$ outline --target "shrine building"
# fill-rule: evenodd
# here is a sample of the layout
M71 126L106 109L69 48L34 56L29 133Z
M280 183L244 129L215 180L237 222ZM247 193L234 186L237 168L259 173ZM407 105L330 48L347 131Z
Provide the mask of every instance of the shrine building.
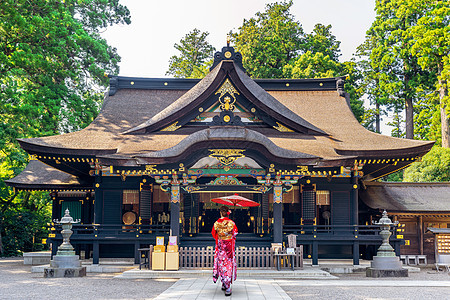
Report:
M371 222L376 212L361 200L360 193L368 183L408 166L430 150L434 142L394 138L369 131L359 124L350 108L348 94L343 90L345 77L312 79L251 79L242 66L242 56L231 47L224 47L221 52L217 52L209 74L204 79L157 79L114 76L110 78L110 87L98 116L90 125L80 131L54 136L20 139L20 146L34 158L22 173L6 183L17 189L49 191L53 202L53 219L60 219L67 207L74 219L80 219L81 224L75 226L71 241L78 252L83 251L96 262L103 257L137 257L137 248L154 243L156 236L178 235L180 246L214 246L214 241L210 234L213 223L219 216L219 205L209 200L216 197L237 194L258 202L258 207L236 207L231 215L238 227L237 246L252 246L269 247L274 242L286 242L286 234L297 233L297 243L304 245L305 257L311 257L316 265L319 257L336 258L353 258L354 264L373 255L381 240ZM62 239L55 225L48 241L59 244ZM397 249L405 242L394 235L391 241Z

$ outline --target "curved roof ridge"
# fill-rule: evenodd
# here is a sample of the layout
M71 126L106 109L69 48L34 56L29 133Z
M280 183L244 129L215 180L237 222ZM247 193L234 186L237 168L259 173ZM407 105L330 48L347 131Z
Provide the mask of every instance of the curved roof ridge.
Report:
M239 85L249 97L249 101L253 102L257 107L259 102L269 111L271 115L276 115L278 120L286 126L295 128L302 132L312 131L314 133L324 135L328 135L328 133L312 124L301 117L284 105L262 88L247 75L242 69L235 65L235 62L226 60L220 62L211 72L190 90L160 112L145 122L128 130L123 132L123 134L135 133L155 125L159 129L173 124L174 120L166 121L165 124L161 124L166 119L176 114L186 107L195 102L198 98L206 93L213 93L212 89L216 90L222 82L226 74L231 70L237 71L228 73L232 81L240 81ZM218 78L220 73L224 76ZM224 69L223 74L219 71ZM211 86L217 84L217 86Z
M155 124L161 121L171 115L179 111L187 105L193 102L202 94L203 94L212 83L217 76L222 64L222 61L216 68L209 73L199 82L191 89L160 112L145 122L122 133L125 134L135 132Z
M264 146L269 152L275 156L292 159L300 158L319 159L319 157L312 155L283 148L278 146L263 134L247 128L239 127L214 127L195 132L184 139L176 145L166 149L147 153L145 154L135 156L136 158L143 157L141 158L148 157L171 157L180 155L191 146L199 142L211 140L241 140L258 143Z

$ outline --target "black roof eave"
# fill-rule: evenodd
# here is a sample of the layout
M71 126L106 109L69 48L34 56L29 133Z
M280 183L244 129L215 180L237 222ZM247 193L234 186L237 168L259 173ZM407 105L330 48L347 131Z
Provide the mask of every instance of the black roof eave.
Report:
M110 82L109 95L112 96L120 89L167 90L189 90L197 84L201 79L162 78L147 78L137 77L115 76L110 76ZM343 79L346 77L332 77L330 78L306 79L253 79L260 87L267 91L333 91L337 90L336 83L339 79Z

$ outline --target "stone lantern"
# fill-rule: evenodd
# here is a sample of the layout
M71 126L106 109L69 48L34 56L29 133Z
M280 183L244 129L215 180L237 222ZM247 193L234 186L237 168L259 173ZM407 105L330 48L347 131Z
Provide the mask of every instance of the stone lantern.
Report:
M374 222L374 224L379 225L381 230L380 235L382 238L382 245L378 248L377 255L373 257L373 261L371 263L371 267L367 269L366 274L367 277L408 277L408 270L403 268L402 269L402 264L398 256L396 256L393 247L389 243L389 238L391 235L390 226L398 224L398 222L394 223L389 219L385 209L382 214L382 218L378 222Z
M86 267L82 267L81 262L79 259L78 255L76 255L73 247L70 243L70 237L73 233L72 228L72 224L78 223L80 220L74 221L70 214L69 210L66 208L65 214L60 221L55 220L53 221L62 225L62 229L61 233L63 237L63 242L58 248L57 254L53 258L50 263L50 267L44 269L44 277L82 277L86 275Z

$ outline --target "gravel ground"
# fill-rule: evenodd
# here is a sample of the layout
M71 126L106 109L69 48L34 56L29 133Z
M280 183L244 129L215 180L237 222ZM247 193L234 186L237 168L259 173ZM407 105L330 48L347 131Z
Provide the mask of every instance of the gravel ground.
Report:
M282 286L283 290L294 300L306 299L310 300L319 299L334 299L345 300L349 299L368 300L380 300L384 299L395 300L424 300L435 299L437 300L450 299L450 288L438 287L419 287L415 288L407 287L399 287L395 288L389 287L335 287L337 286L308 287Z
M437 300L450 299L450 287L364 287L334 286L300 287L293 284L284 284L280 282L280 285L287 294L294 300L306 299L310 300L317 299L334 299L345 300L349 299L368 300L379 300L383 299L396 300L424 300L433 299ZM409 277L399 278L367 278L364 273L342 274L332 274L343 280L371 281L375 280L378 281L383 280L390 281L394 280L399 281L450 281L450 276L445 272L438 273L430 268L421 268L421 272L417 273L410 273Z
M68 299L72 300L81 299L85 300L90 299L153 299L168 288L177 281L176 279L170 280L154 280L150 279L132 280L113 279L116 274L110 274L88 273L87 277L75 278L53 278L47 279L42 277L42 274L30 272L31 266L23 266L23 258L2 258L0 261L0 299Z
M87 277L77 278L58 278L44 279L40 273L30 273L31 266L23 266L23 258L6 258L0 259L0 299L68 299L72 300L81 299L85 300L92 299L153 299L172 285L176 280L163 280L141 279L132 280L114 279L115 274L102 274L88 273ZM289 281L279 281L281 287L293 300L304 299L337 299L341 300L352 299L363 299L372 300L391 299L425 300L432 299L439 300L450 299L450 287L367 287L357 286L353 287L345 286L305 286L301 287L295 284L295 280ZM450 276L444 272L438 273L430 268L422 268L421 273L412 273L406 278L366 278L364 273L344 274L334 274L342 280L363 281L397 280L426 281L450 281Z

